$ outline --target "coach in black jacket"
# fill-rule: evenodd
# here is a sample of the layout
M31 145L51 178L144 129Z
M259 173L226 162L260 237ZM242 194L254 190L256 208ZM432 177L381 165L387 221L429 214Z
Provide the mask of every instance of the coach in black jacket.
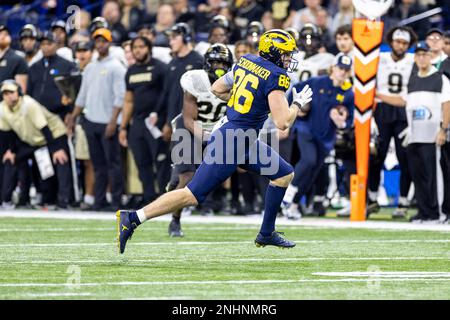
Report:
M56 54L57 49L57 45L51 32L46 32L41 39L41 49L43 53L43 58L32 65L29 70L28 86L28 94L49 110L49 111L58 115L63 119L67 113L71 112L71 106L62 106L61 99L62 96L54 81L54 77L61 75L68 74L76 68L75 64L61 57Z

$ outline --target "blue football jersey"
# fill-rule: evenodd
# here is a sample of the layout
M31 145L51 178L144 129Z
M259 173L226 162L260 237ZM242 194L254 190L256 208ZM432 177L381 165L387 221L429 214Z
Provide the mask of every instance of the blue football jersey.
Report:
M248 128L261 129L270 112L268 101L268 96L271 91L276 90L281 90L285 93L290 85L290 79L285 69L279 67L268 60L252 54L246 54L235 65L233 69L234 78L231 97L227 105L227 117L229 121L236 125L236 127L247 129Z

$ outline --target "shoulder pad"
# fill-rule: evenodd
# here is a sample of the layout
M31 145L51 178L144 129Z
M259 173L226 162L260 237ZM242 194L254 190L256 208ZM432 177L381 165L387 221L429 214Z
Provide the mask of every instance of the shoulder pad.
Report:
M180 80L180 84L184 91L188 92L195 97L199 97L198 96L203 93L209 93L211 86L208 76L204 70L190 70L183 74Z

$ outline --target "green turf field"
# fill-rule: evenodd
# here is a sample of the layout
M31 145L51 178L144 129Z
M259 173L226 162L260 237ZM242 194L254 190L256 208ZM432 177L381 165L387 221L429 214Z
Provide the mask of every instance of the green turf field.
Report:
M284 226L280 228L290 240L297 240L297 247L288 251L272 247L256 248L253 243L259 226L251 225L214 223L210 224L184 223L185 238L174 239L167 237L167 221L150 221L137 230L123 257L117 254L114 221L0 218L0 299L294 299L450 299L450 232L347 229Z

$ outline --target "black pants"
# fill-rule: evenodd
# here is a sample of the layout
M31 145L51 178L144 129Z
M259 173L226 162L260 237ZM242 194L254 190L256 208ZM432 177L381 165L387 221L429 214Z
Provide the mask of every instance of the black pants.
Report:
M380 175L389 147L392 136L394 138L396 153L400 168L401 173L400 176L400 196L406 198L410 189L411 177L408 164L408 160L405 148L401 145L402 141L398 136L407 126L407 122L399 121L387 123L380 120L376 117L375 119L379 130L379 142L378 153L376 157L371 156L370 160L369 181L369 190L373 192L377 192L380 184Z
M3 161L3 156L5 152L6 152L8 147L7 140L7 135L4 131L0 131L0 190L2 190L3 180L4 165L2 159ZM5 200L2 199L2 196L0 191L0 203Z
M4 169L2 195L3 201L11 201L12 194L17 184L17 180L19 176L23 196L26 197L28 195L31 182L31 172L28 164L28 160L34 158L34 151L40 147L34 147L22 142L18 142L16 153L16 160L14 165L8 161L4 164ZM67 206L71 198L73 189L72 184L72 174L70 160L64 164L59 164L54 165L56 176L45 180L41 181L42 190L44 199L54 197L55 191L54 187L54 178L57 182L57 204L61 206ZM69 157L69 148L67 144L67 137L65 136L58 139L65 140L59 144ZM17 173L21 171L21 175Z
M414 143L407 146L407 151L409 167L415 187L415 194L417 201L418 211L418 215L424 219L439 219L439 210L437 194L437 182L436 149L436 145L433 143Z
M442 212L449 216L450 216L450 142L448 142L441 147L441 157L440 162L442 170L443 177L444 193L444 197L442 207Z
M144 202L147 203L152 201L156 198L154 165L156 161L156 155L158 148L158 141L154 139L142 120L134 120L132 125L130 127L128 135L128 141L130 149L133 154L138 171L139 178L143 186Z
M112 205L118 208L121 204L121 198L124 186L121 164L121 155L120 146L118 140L118 135L117 131L110 139L105 139L105 132L106 124L93 123L86 119L81 123L86 134L90 156L94 167L95 179L95 204L94 209L101 208L107 206L106 193L108 182L111 181L112 197Z

